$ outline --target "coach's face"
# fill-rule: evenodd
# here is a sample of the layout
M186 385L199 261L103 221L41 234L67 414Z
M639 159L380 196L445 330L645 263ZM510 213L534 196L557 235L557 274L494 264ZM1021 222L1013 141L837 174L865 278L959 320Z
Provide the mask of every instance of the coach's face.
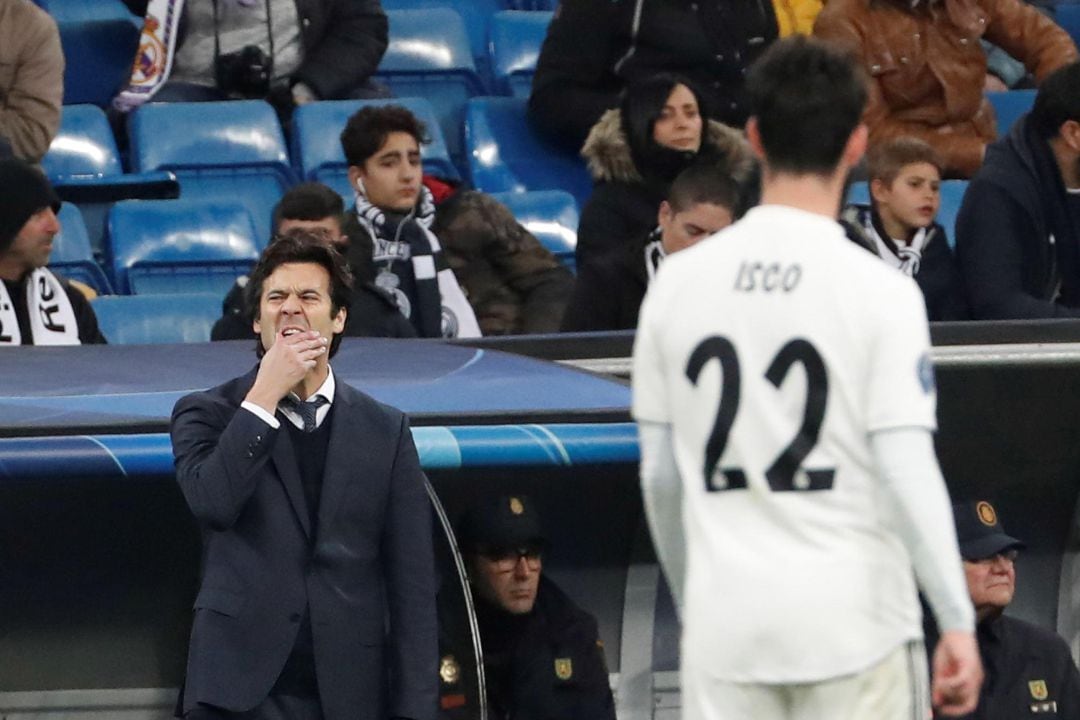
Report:
M1010 604L1015 591L1015 571L1014 562L1016 550L1009 550L989 558L975 561L964 560L963 564L970 596L979 620L998 614Z
M316 263L285 263L277 267L263 282L258 313L253 325L255 332L259 334L264 349L268 351L278 338L313 329L328 340L345 329L346 308L341 308L334 314L330 293L330 275L324 267ZM325 363L327 355L322 355L320 362Z

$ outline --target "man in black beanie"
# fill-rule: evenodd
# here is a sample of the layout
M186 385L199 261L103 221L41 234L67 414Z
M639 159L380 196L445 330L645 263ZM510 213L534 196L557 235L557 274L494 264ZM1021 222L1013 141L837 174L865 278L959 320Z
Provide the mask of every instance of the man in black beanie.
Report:
M614 705L596 619L580 608L542 572L542 552L546 544L536 509L529 496L490 497L468 510L456 530L471 583L483 653L487 701L487 717L496 720L547 720L615 720ZM440 618L440 700L442 720L470 719L478 714L474 678L465 645L466 629L455 627L444 614Z
M85 296L67 281L47 269L53 238L61 231L57 215L61 202L40 170L21 160L0 160L0 293L0 345L69 345L105 343L93 311Z

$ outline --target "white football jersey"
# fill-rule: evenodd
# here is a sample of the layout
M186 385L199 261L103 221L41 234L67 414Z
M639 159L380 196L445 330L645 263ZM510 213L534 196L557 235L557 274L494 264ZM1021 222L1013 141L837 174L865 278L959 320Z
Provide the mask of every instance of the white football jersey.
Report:
M935 394L924 302L915 282L848 240L837 221L790 207L765 205L752 210L740 222L665 261L643 304L634 352L632 410L637 421L670 424L683 487L683 513L687 546L683 658L726 681L772 683L812 682L864 670L906 641L921 637L921 621L910 558L894 528L894 515L883 484L876 478L869 442L871 431L900 427L935 428Z

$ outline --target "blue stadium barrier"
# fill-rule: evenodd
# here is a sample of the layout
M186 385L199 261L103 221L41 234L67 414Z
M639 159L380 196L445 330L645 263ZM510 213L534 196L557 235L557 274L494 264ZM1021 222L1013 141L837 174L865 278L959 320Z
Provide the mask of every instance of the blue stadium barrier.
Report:
M494 193L493 197L507 206L520 224L530 231L535 237L567 267L572 270L576 270L575 253L579 216L577 204L571 194L557 190L548 190L517 193Z
M1030 111L1033 106L1037 91L1033 89L1022 89L997 92L987 92L986 96L993 107L996 117L998 138L1006 135L1014 124L1021 116Z
M465 128L470 176L476 187L487 192L522 192L528 190L563 190L571 193L582 207L591 194L593 184L582 159L547 141L532 131L526 119L526 98L485 97L470 100L467 107Z
M1068 2L1058 2L1055 7L1053 16L1056 22L1068 33L1075 43L1080 44L1080 5Z
M468 99L484 92L484 83L477 70L462 19L454 10L447 8L433 8L425 10L400 10L387 12L390 28L389 44L375 76L387 83L396 95L403 97L423 97L429 100L435 109L451 157L457 164L463 161L462 129L465 105Z
M429 141L422 146L422 154L424 171L442 178L460 180L460 175L450 156L433 108L425 98L394 98L390 99L328 101L314 102L297 108L294 113L290 147L293 160L301 176L306 180L322 182L340 191L347 203L352 204L354 193L347 180L347 165L339 139L349 117L362 107L394 104L406 107L426 125Z
M251 214L257 237L262 246L269 240L272 209L286 189L297 181L290 162L284 136L276 114L268 103L256 100L238 101L199 103L150 103L139 108L129 117L128 130L132 166L135 171L167 170L174 172L180 181L182 199L234 199L243 202Z
M247 273L256 260L262 246L257 242L251 218L244 205L231 200L179 200L158 201L127 201L116 204L110 213L111 268L117 290L126 294L194 292L212 292L223 298L238 276Z
M494 14L491 18L489 48L493 78L497 92L518 97L528 98L539 53L547 32L553 13L546 11L505 11Z
M221 316L223 295L219 293L173 293L161 295L119 295L98 297L91 301L101 330L110 344L123 345L209 342L212 325Z

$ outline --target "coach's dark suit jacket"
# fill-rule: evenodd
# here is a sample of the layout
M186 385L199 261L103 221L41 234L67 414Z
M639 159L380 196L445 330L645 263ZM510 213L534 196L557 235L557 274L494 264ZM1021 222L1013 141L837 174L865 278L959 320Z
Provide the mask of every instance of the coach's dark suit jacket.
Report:
M181 399L174 408L171 429L178 483L203 532L203 576L195 607L184 693L185 712L199 702L237 711L253 708L267 696L293 647L305 603L309 605L320 695L326 720L380 720L398 716L423 720L435 718L437 698L437 636L430 508L408 422L400 411L378 403L337 379L330 436L317 527L312 528L286 423L276 430L240 405L255 379L255 370L248 375Z

